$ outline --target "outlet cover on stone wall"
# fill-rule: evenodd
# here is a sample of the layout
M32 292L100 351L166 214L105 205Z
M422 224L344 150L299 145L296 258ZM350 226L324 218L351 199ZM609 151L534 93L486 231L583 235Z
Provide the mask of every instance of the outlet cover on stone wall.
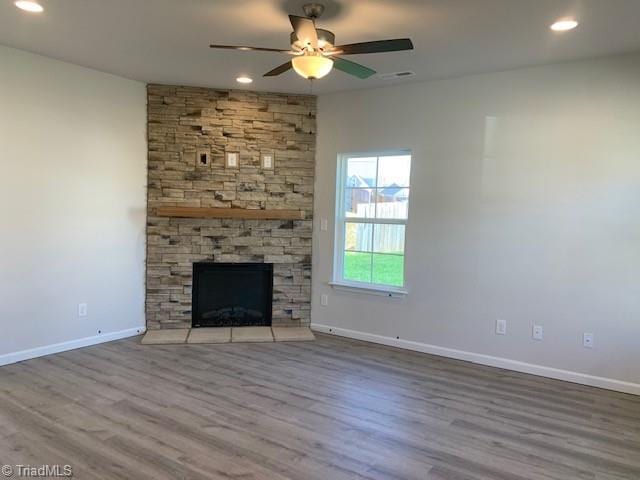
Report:
M225 167L228 168L235 169L239 167L239 153L237 152L226 152L225 155Z
M274 157L273 153L263 153L261 156L261 165L262 169L267 170L273 170L274 168Z

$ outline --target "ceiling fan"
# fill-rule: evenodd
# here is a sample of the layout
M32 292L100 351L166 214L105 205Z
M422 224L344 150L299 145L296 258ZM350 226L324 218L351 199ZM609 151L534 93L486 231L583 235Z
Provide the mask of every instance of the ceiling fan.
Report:
M260 47L221 45L211 44L210 48L223 49L233 49L243 51L277 52L292 55L292 59L264 74L265 78L279 75L293 68L302 77L308 79L318 79L327 75L333 68L362 79L368 78L375 74L375 70L341 57L345 55L375 53L409 50L413 50L413 44L409 38L364 42L335 46L335 34L325 29L316 28L315 21L324 13L324 6L317 3L310 3L303 6L305 17L288 15L294 31L290 34L291 50Z

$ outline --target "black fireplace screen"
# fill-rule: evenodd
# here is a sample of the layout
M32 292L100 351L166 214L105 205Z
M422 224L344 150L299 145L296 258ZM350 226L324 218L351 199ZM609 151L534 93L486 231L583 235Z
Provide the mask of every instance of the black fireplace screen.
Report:
M273 270L273 264L259 263L195 263L193 267L192 311L192 327L270 326L272 322Z

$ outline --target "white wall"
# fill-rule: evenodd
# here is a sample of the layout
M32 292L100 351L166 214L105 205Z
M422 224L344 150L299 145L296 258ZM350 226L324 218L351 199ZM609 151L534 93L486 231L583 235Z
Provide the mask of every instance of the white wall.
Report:
M144 282L146 174L146 97L144 84L0 46L0 364L63 349L134 333L144 327ZM88 317L79 318L77 309L80 302L88 302Z
M321 96L319 100L318 157L315 196L315 219L328 218L331 226L334 217L336 158L338 153L403 148L413 150L412 187L407 243L406 279L409 295L402 300L336 291L326 284L332 277L333 229L326 233L315 227L312 323L319 329L338 328L339 333L536 373L640 393L640 281L640 54L378 89ZM545 340L539 343L530 338L533 323L544 325ZM508 336L494 334L496 318L508 320ZM582 347L582 332L595 333L595 349ZM329 293L329 306L319 306L320 294Z

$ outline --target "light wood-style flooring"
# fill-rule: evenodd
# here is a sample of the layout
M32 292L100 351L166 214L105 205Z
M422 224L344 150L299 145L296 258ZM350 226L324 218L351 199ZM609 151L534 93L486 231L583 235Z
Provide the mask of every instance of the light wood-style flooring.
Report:
M137 337L41 358L0 368L0 464L70 464L77 479L157 479L326 480L367 479L463 480L640 479L640 398L496 369L319 334L316 342L294 343L142 346Z

